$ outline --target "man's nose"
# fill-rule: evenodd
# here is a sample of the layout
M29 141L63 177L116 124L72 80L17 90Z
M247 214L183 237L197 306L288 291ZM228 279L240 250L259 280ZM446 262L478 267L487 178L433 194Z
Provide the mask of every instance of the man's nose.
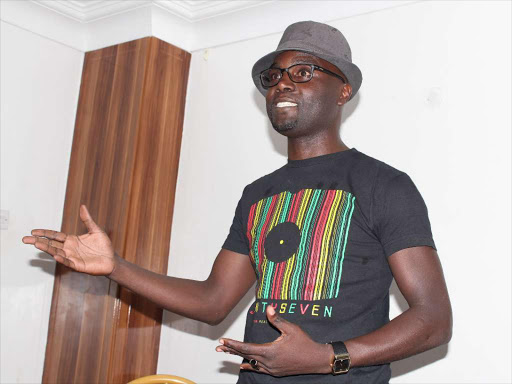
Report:
M295 90L295 84L291 79L289 74L287 71L283 71L283 73L282 77L277 85L279 91L282 92L289 92Z

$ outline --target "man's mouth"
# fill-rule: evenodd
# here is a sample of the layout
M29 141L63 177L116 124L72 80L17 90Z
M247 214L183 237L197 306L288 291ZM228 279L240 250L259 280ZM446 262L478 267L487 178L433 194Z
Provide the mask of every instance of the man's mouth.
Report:
M296 107L297 105L296 103L290 102L278 102L276 105L277 108L292 107Z

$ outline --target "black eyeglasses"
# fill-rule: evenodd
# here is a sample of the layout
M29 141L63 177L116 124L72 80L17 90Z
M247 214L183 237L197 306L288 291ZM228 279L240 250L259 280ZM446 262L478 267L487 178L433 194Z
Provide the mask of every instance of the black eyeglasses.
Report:
M283 72L287 72L291 81L295 83L304 83L309 81L313 78L314 70L316 69L320 71L336 77L346 83L345 79L339 75L319 66L311 64L296 64L286 68L270 68L260 73L260 78L263 88L271 88L279 83L283 76Z

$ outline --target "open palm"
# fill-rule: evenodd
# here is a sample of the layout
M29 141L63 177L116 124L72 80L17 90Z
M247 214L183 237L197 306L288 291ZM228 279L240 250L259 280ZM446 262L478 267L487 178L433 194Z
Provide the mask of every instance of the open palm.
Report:
M26 236L21 240L26 244L32 244L37 248L51 255L56 261L65 265L77 271L93 275L108 275L113 271L115 264L114 251L110 239L92 219L86 207L83 204L80 208L80 218L87 227L88 233L80 236L72 235L68 235L64 233L51 230L41 229L36 229L31 231L31 236Z

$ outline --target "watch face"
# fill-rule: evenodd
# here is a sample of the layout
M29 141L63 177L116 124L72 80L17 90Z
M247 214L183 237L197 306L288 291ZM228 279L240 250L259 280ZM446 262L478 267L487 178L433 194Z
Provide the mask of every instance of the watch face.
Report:
M347 372L349 369L350 365L350 361L349 359L345 359L341 361L341 367L342 371Z
M350 367L350 360L348 359L338 359L334 361L333 368L334 373L347 373Z

